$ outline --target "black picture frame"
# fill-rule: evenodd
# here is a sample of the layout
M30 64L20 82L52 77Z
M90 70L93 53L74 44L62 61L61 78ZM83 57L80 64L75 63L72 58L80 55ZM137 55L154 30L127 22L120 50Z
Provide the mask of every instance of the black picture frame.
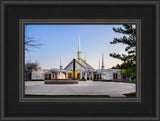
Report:
M110 0L99 1L94 0L82 1L74 0L76 1L67 1L69 0L61 1L56 0L54 1L32 1L30 0L26 1L3 0L1 3L1 120L71 120L159 120L159 66L159 29L160 26L159 21L159 9L160 1L158 0L151 1L151 0L132 1ZM119 101L99 102L98 101L94 102L90 101L86 102L78 101L80 102L75 102L71 99L65 102L63 101L52 102L38 101L30 101L24 102L19 99L20 91L19 84L22 80L18 77L23 76L20 69L23 65L20 61L20 40L19 23L21 19L91 19L124 19L128 20L132 19L136 19L140 20L141 24L141 44L139 48L141 49L141 59L139 60L141 64L141 100L137 102L128 101L128 102Z

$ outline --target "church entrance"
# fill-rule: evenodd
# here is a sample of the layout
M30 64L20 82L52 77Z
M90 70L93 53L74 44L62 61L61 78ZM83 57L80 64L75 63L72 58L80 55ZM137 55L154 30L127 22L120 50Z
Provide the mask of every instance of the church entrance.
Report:
M51 74L45 74L45 80L51 80Z
M117 78L118 73L117 75L117 73L113 73L113 80L116 80Z
M71 71L69 71L68 75L68 79L72 79L73 77L73 72Z
M77 79L80 79L80 73L77 74Z

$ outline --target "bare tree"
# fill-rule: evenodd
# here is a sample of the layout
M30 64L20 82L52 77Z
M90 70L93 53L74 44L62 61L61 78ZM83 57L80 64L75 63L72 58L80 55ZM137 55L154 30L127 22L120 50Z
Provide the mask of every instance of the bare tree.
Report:
M41 68L38 61L36 60L35 62L31 62L31 60L28 60L25 64L25 70L32 70L32 69L36 70L41 69Z
M39 40L36 40L31 37L26 37L24 44L25 44L25 49L26 51L30 51L31 48L40 48L41 45L44 45L40 43Z
M31 36L27 27L27 25L25 25L25 42L24 40L25 47L25 51L29 52L32 48L39 48L43 45L42 42L38 41L40 40L35 39Z

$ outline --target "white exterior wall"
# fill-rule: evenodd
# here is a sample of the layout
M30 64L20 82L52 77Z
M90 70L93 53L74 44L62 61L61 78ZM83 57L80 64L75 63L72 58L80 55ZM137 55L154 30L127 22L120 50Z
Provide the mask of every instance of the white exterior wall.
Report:
M117 79L120 79L121 77L120 69L104 69L106 70L102 70L102 77L101 75L102 79L109 80L113 80L113 74L115 73L119 74L117 75Z
M107 74L106 73L102 73L101 76L102 79L107 80Z
M45 79L45 75L44 72L32 71L32 79Z
M97 74L100 74L102 79L107 80L113 80L113 75L114 73L117 74L117 79L121 79L121 70L119 69L106 69L102 70L97 70ZM32 74L32 79L45 79L45 71L40 71L42 70L34 71L33 69ZM86 70L85 72L85 69L78 64L76 62L76 70L81 72L81 78L84 77L86 80L87 78L89 75L88 75ZM72 70L73 66L71 66L72 64L65 69L67 70ZM90 71L91 73L90 77L94 78L93 77L93 73L94 72ZM53 79L53 75L51 72L51 79ZM66 77L67 79L68 74ZM82 74L83 71L83 75Z

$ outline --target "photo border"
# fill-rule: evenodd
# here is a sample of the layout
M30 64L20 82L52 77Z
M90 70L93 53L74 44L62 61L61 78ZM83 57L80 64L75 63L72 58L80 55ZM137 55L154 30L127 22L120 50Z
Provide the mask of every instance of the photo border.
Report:
M141 20L139 19L20 19L19 22L19 46L20 50L19 48L19 67L20 73L19 80L24 80L23 76L21 75L24 75L24 65L25 59L24 54L25 56L24 47L24 41L25 25L37 25L35 24L44 25L46 24L51 25L49 24L56 25L110 25L131 24L135 24L137 33L136 34L137 41L136 53L137 60L136 61L136 85L136 97L122 97L124 98L116 97L101 97L97 98L92 97L92 98L81 97L81 98L72 97L66 98L68 97L51 97L45 98L35 97L37 98L31 97L24 97L25 87L24 81L20 81L19 84L19 96L20 102L28 102L26 101L32 102L36 101L37 102L67 102L65 101L74 102L140 102L141 100Z

